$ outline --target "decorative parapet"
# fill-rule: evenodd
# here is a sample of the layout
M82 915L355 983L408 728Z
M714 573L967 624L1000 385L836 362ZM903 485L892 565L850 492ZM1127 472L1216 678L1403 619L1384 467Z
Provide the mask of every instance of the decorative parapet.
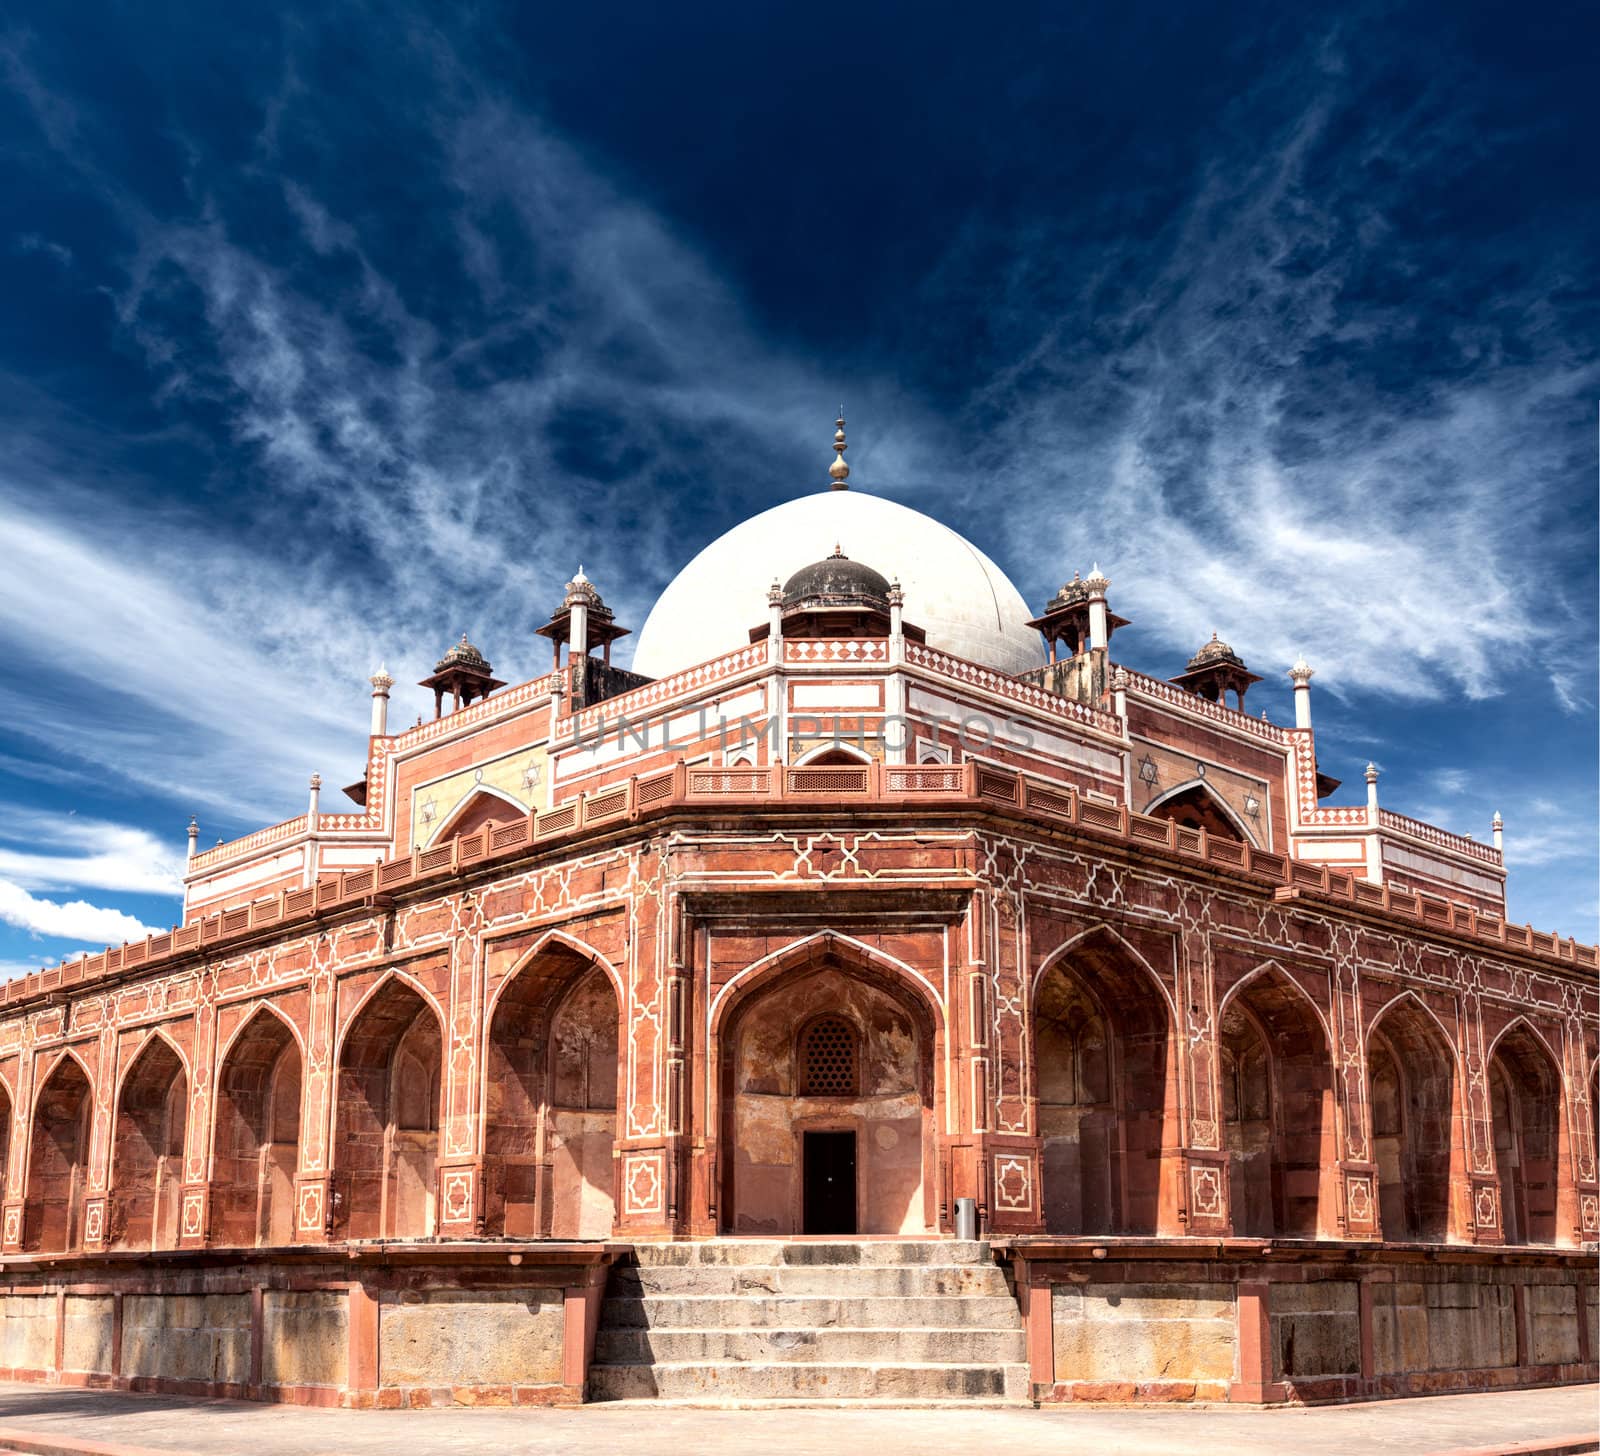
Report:
M252 855L258 851L309 833L309 815L301 814L293 819L255 831L240 838L197 853L187 861L187 873L210 868ZM332 818L346 816L326 816Z
M702 689L769 665L766 645L762 643L738 649L718 658L620 694L578 714L576 732L578 736L587 736L598 723L638 717L679 697L698 693Z
M1129 678L1127 690L1159 701L1165 705L1257 737L1280 747L1288 742L1288 731L1271 722L1219 704L1165 682L1119 665Z
M864 662L887 662L889 654L887 641L883 639L795 639L785 638L783 642L783 662L794 665L848 665Z
M546 811L494 824L406 856L324 877L315 884L192 921L182 927L13 979L0 990L0 1005L7 1006L258 937L264 932L302 929L323 916L367 910L394 895L426 893L430 889L590 834L667 815L708 811L719 819L733 806L752 812L810 811L818 803L905 813L909 809L996 814L1025 825L1067 828L1129 850L1212 869L1279 899L1306 899L1398 920L1409 926L1516 951L1593 972L1600 964L1597 948L1554 934L1540 933L1421 892L1402 891L1178 824L1079 796L1072 786L1048 783L992 764L783 766L725 769L679 763L668 770L596 790Z
M1387 809L1379 809L1379 823L1380 827L1483 862L1498 868L1503 868L1503 854L1491 845L1461 836Z
M1053 717L1064 718L1120 737L1122 729L1121 720L1113 713L1103 712L1079 702L1020 681L997 671L939 651L922 644L907 642L906 647L906 664L922 667L960 683L1024 704L1030 708Z

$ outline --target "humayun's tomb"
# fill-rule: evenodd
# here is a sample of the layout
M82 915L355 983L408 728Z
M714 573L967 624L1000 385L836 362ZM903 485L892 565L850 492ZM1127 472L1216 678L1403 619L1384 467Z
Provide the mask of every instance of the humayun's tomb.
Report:
M1382 805L1374 767L1351 795L1318 763L1310 666L1294 663L1292 723L1245 709L1256 674L1215 635L1169 680L1121 660L1127 634L1097 567L1033 612L988 556L928 516L848 486L841 419L829 487L754 516L705 548L659 597L627 671L610 661L624 628L580 569L546 626L550 672L509 686L465 636L438 661L416 725L391 730L387 672L372 677L370 745L349 813L329 810L315 778L304 814L208 849L191 834L182 925L9 983L0 1001L1 1377L365 1407L634 1398L1302 1402L1596 1379L1597 951L1507 920L1499 817L1484 841L1443 831Z

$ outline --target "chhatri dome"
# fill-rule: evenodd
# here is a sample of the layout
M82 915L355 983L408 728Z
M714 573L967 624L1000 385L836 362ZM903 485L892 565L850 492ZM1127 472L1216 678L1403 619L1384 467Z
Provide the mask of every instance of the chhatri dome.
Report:
M639 634L633 665L636 671L658 679L748 644L749 630L765 621L768 587L839 553L884 579L898 580L904 592L906 621L924 629L929 646L1013 675L1042 665L1041 640L1028 624L1031 614L1016 587L984 552L943 524L896 501L848 490L843 413L836 425L830 489L780 504L735 526L697 554L663 591Z

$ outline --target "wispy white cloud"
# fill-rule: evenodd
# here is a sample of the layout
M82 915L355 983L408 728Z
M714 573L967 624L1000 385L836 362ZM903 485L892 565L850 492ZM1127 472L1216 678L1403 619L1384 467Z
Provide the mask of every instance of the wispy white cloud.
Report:
M1052 581L1097 557L1114 580L1113 603L1164 644L1189 651L1216 628L1258 668L1280 672L1301 649L1319 671L1319 690L1410 698L1488 697L1504 690L1510 664L1545 663L1563 708L1575 708L1570 664L1593 659L1593 625L1562 598L1551 554L1577 547L1554 523L1572 488L1572 435L1556 423L1600 385L1594 360L1546 326L1545 296L1565 285L1560 262L1528 266L1487 303L1482 323L1462 322L1442 377L1407 380L1405 394L1384 395L1346 377L1335 361L1353 352L1411 357L1430 280L1416 279L1406 308L1361 298L1378 258L1397 271L1407 266L1383 208L1406 190L1375 187L1371 169L1330 170L1323 142L1359 102L1333 67L1304 75L1307 100L1292 124L1256 139L1254 165L1233 158L1198 181L1177 225L1150 239L1131 238L1099 275L1074 272L1074 237L1029 237L987 301L1015 360L978 403L981 449L995 498L1006 502L1015 556ZM1412 134L1371 137L1365 159L1405 179L1452 138ZM1495 347L1509 317L1527 336L1518 350ZM1136 290L1106 280L1120 269L1139 280ZM1244 96L1239 118L1257 116Z
M145 829L75 816L4 808L0 813L0 876L28 890L93 889L143 894L179 895L182 891L183 855L176 840L164 843Z
M0 921L35 935L63 939L97 947L140 939L155 932L155 928L146 926L135 917L118 910L99 906L80 900L61 902L34 896L8 879L0 878Z

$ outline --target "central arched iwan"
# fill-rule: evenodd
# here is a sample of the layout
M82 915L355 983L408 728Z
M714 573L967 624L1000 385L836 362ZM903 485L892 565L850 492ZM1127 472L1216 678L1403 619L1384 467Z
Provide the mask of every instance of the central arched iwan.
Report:
M1115 935L1093 933L1048 963L1035 986L1033 1029L1035 1072L1044 1163L1043 1197L1046 1232L1062 1234L1155 1234L1173 1221L1177 1156L1176 1049L1168 1003L1151 971Z
M721 1231L734 1234L923 1234L937 1228L933 1166L936 1024L926 998L891 967L829 936L764 970L721 1011L715 1032L720 1112L720 1219Z

